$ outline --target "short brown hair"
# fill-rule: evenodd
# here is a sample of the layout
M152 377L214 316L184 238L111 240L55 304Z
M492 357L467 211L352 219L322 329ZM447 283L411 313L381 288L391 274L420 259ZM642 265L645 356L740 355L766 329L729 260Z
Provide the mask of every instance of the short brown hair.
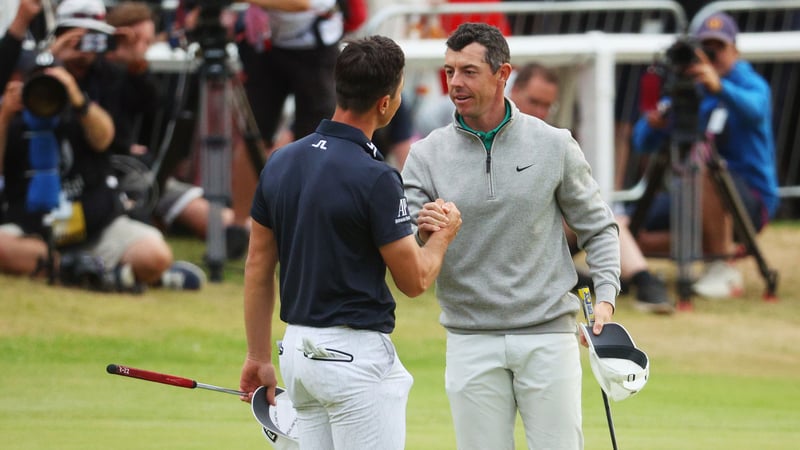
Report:
M403 79L403 71L405 64L405 57L403 51L396 42L385 36L374 35L358 39L348 40L337 59L334 72L336 88L337 106L345 110L351 110L357 113L365 113L379 99L385 95L393 96L397 91Z
M148 4L140 1L123 1L112 8L106 16L106 21L110 26L118 27L131 26L147 20L154 20L154 16L153 12Z
M534 78L542 78L549 83L557 86L559 82L557 74L551 69L537 62L532 62L523 66L517 70L517 75L514 81L513 88L518 89L522 89L527 85L528 81Z

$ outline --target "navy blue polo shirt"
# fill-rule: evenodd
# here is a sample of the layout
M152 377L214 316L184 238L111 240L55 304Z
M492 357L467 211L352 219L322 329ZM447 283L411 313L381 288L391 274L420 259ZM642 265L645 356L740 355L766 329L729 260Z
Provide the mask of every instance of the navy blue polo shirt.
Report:
M281 304L279 317L286 323L318 327L345 326L391 333L395 324L395 302L385 282L386 267L378 248L413 233L400 173L384 162L380 152L359 129L337 122L323 120L315 132L274 152L262 171L251 211L254 220L273 231L278 247Z

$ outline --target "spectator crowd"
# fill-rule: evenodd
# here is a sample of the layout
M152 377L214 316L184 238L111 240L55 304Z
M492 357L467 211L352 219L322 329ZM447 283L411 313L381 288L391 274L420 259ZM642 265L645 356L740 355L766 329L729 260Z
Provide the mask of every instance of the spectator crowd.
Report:
M190 74L185 88L178 87L176 77L156 73L149 67L148 52L183 45L197 38L196 30L207 26L198 1L184 0L172 11L161 10L161 4L138 1L116 2L109 8L100 0L61 0L48 15L39 0L9 0L2 17L0 139L3 207L0 211L0 270L11 274L48 276L69 284L90 285L98 289L137 292L150 285L198 290L206 280L202 268L185 261L174 261L164 234L185 233L206 239L211 201L204 194L196 150L196 127L183 142L174 138L172 126L187 109L172 98L175 90L189 91L186 102L197 109L197 77ZM265 158L276 149L314 131L319 121L332 116L337 94L332 71L343 40L352 30L351 18L336 0L317 0L307 4L290 0L267 1L253 0L243 6L223 9L218 21L228 41L235 43L242 70L232 76L242 86L251 112L234 111L255 123ZM715 149L727 160L754 227L759 231L777 213L777 187L769 85L759 84L759 101L748 96L760 76L751 70L744 75L747 63L736 58L736 22L728 16L713 16L695 36L720 59L731 55L730 61L707 60L693 73L704 90L702 122L707 122L715 111L724 111L728 121L714 135ZM403 92L405 99L388 127L376 130L372 139L395 168L402 170L412 143L453 120L454 107L447 94L444 72L433 76L428 93L409 82ZM663 277L649 270L646 257L652 251L653 236L669 227L668 201L661 197L652 210L642 235L629 232L624 208L615 208L620 235L622 293L632 289L638 309L658 313L671 313L674 300ZM572 88L559 81L559 71L535 65L515 68L506 86L506 96L524 113L552 123L575 125L581 116L569 100ZM732 257L736 251L730 215L714 196L704 199L704 220L704 250L716 259L696 282L696 294L712 297L740 296L743 284ZM243 134L233 120L233 189L221 212L228 258L237 259L245 254L250 231L250 208L260 167L244 155ZM616 113L617 170L631 166L626 155L662 150L671 125L653 114L619 102ZM497 27L504 35L561 32L537 28L544 23L520 14L506 16L496 13L483 17L468 14L426 17L402 33L408 36L446 37L462 22L481 20ZM59 81L65 106L50 118L31 117L27 87L34 72ZM761 156L741 156L729 147L731 141L752 143ZM621 83L638 86L641 69L621 67ZM748 137L750 116L765 120L752 126L759 139L731 135L731 129ZM688 18L710 2L683 2ZM581 251L572 231L565 226L573 254ZM374 1L360 3L372 13L385 4ZM38 67L44 54L53 55L54 66ZM592 284L590 274L579 271L579 284ZM179 146L180 162L169 156ZM666 19L660 29L677 26ZM659 250L670 244L663 236ZM641 30L653 24L639 23ZM703 192L714 193L711 184Z

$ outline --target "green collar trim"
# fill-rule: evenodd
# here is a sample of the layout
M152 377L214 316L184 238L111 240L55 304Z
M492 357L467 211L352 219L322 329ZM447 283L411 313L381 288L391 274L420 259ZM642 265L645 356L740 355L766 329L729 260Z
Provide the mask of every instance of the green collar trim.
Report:
M468 126L460 114L456 113L456 115L458 122L463 128L479 137L482 141L484 146L487 151L490 149L496 134L511 118L511 109L510 104L506 99L505 104L505 117L497 127L487 132L475 130Z

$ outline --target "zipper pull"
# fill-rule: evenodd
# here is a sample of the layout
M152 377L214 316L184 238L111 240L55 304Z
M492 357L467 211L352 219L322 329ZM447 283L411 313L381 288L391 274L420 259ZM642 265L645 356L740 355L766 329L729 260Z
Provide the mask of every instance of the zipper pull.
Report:
M486 166L486 173L489 174L491 170L491 153L487 151Z

